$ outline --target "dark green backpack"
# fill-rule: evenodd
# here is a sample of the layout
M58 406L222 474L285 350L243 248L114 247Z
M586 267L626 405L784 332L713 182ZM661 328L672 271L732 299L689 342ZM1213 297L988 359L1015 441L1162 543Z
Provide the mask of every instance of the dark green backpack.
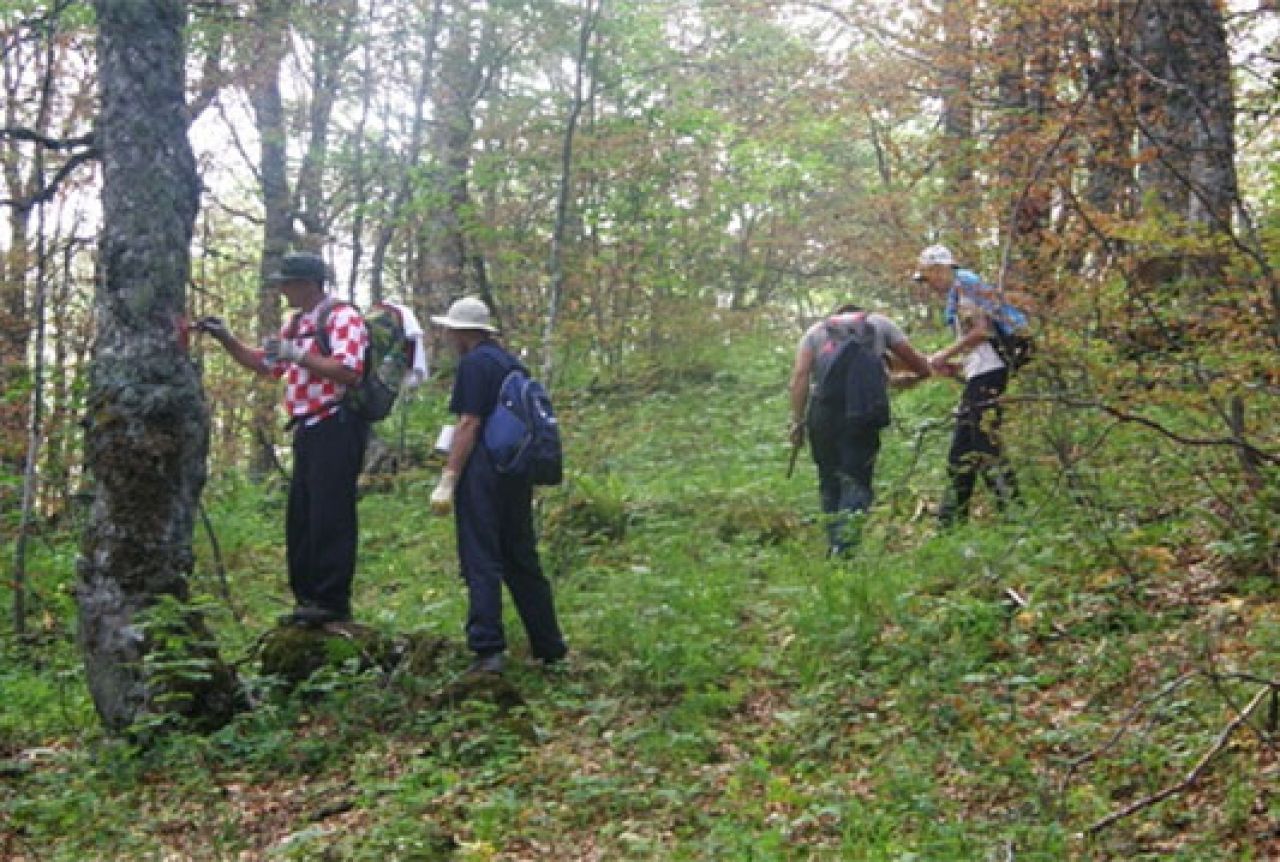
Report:
M878 430L890 425L891 417L886 371L882 357L875 352L875 332L864 311L833 315L825 322L827 339L815 360L815 401L823 406L826 414L842 417L846 427L861 430Z
M363 376L357 384L347 387L342 402L345 407L370 422L380 421L390 414L405 378L411 369L414 349L412 342L406 335L403 319L399 311L391 305L379 301L363 317L369 340L364 359ZM349 304L334 300L327 300L317 322L317 342L323 355L332 355L327 330L328 318L335 307Z

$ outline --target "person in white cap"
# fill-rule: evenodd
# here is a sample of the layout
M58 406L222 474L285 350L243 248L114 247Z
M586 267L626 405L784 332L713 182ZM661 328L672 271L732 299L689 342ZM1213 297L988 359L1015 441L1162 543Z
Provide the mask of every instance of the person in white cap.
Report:
M930 245L918 257L919 278L932 290L945 298L945 320L956 331L953 343L929 357L934 374L962 378L966 384L955 412L956 421L948 456L949 488L938 511L939 523L946 528L966 518L977 478L980 474L996 495L997 505L1002 511L1017 495L1016 477L1004 454L1001 440L1002 410L1000 400L1008 384L1009 369L992 342L995 334L994 307L989 298L990 291L976 274L958 266L950 250L945 245Z
M557 619L550 583L543 573L538 556L532 516L532 485L527 478L497 473L482 441L484 424L494 410L503 380L510 371L524 366L496 342L487 307L480 299L465 298L455 301L444 316L433 316L430 321L444 328L449 345L459 357L449 408L458 418L445 468L429 502L435 514L454 513L457 547L462 575L468 589L469 607L466 625L467 644L476 657L468 671L475 673L502 673L507 645L502 620L502 584L506 583L525 629L533 657L547 665L560 661L568 653Z

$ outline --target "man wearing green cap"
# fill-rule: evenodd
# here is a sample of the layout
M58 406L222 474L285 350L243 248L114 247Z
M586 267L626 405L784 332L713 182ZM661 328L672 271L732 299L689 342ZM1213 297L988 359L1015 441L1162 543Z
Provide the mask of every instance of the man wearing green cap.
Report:
M251 347L234 336L219 317L204 318L197 328L213 336L236 362L259 375L286 379L284 403L292 433L293 466L286 517L286 547L289 582L297 604L293 612L280 619L283 624L318 625L351 619L351 591L358 541L356 485L369 433L368 423L341 404L346 388L360 381L369 339L364 322L354 306L335 301L325 293L326 267L320 256L305 252L284 255L279 271L269 277L295 311L276 337L266 338L261 347Z

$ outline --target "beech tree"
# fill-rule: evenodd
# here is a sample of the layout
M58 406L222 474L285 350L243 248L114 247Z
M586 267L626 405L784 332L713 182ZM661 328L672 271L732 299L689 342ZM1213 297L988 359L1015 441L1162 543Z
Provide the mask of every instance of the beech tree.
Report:
M86 679L98 712L109 729L122 732L147 718L178 714L209 725L226 720L236 707L236 679L221 661L199 614L184 607L193 560L192 539L197 503L205 481L209 423L199 377L187 353L186 298L192 232L200 189L190 145L183 83L185 4L176 0L97 0L100 109L97 137L102 159L104 224L96 296L97 332L87 399L85 461L93 478L94 500L78 566L79 636L85 659Z

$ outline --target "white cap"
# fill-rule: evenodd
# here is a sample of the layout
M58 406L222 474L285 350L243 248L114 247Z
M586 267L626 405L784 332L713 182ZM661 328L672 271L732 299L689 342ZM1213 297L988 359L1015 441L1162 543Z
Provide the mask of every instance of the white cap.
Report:
M432 323L456 330L482 330L490 332L497 332L496 328L489 323L489 311L484 302L476 298L466 297L453 302L445 316L432 316L430 319Z
M945 245L935 244L924 249L920 254L918 260L918 266L923 267L935 265L955 266L955 261L951 252Z

